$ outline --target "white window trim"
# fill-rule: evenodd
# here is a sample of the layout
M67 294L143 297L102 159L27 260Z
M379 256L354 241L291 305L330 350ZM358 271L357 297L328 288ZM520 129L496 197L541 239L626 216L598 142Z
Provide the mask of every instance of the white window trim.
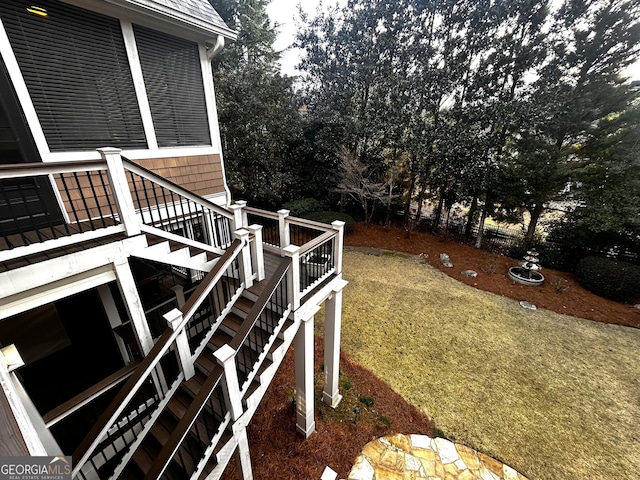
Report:
M157 150L158 146L157 139L153 123L151 111L143 75L132 23L126 20L120 19L120 24L133 82L148 147L151 150Z
M19 66L12 47L3 24L0 19L0 53L8 72L10 80L13 85L15 91L20 105L26 118L28 126L41 158L50 153L50 150L41 125Z
M217 149L219 155L223 178L223 183L226 196L226 204L231 205L231 194L226 181L226 173L221 145L221 140L215 93L215 86L213 80L213 74L211 64L207 54L206 46L199 43L199 48L201 64L201 70L203 78L203 82L205 93L205 99L211 136L212 146Z

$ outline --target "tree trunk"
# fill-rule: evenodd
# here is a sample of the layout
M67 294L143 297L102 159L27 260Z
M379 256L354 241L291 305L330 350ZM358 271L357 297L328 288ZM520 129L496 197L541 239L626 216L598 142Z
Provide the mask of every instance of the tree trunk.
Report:
M439 190L439 199L434 218L434 231L440 230L439 229L441 218L441 212L443 207L446 187L444 184Z
M523 245L525 250L528 250L530 247L534 237L537 224L541 214L544 209L543 203L539 201L530 212L531 216L527 231L525 235Z
M476 241L475 247L480 249L483 235L484 225L490 209L493 205L493 196L491 191L486 191L486 199L483 207L482 214L479 225L478 230L478 235Z
M420 221L423 203L424 195L426 191L426 182L423 181L421 185L418 197L417 221L419 222Z
M415 176L412 172L412 175L410 179L406 203L405 201L404 216L404 227L406 228L410 223L410 211L411 203L415 186Z
M474 190L472 202L468 213L468 217L465 229L465 236L466 240L470 240L471 236L474 220L478 206L478 190Z

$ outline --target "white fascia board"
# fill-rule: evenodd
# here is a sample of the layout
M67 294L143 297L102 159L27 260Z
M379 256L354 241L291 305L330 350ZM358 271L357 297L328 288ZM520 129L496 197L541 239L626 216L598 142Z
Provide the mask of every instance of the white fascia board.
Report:
M138 235L124 240L62 256L5 272L0 273L0 283L3 287L0 293L0 312L4 311L2 306L9 297L21 294L30 290L77 275L107 266L118 260L128 257L130 252L143 247L147 243L144 235Z
M104 0L100 3L93 0L62 0L67 3L117 18L126 19L132 22L172 34L180 37L197 41L204 40L213 43L219 34L233 41L238 37L236 31L210 23L157 3L151 0Z
M27 291L6 298L0 301L0 319L7 318L21 313L53 302L116 280L116 275L111 265L105 265L105 266L64 279L33 288Z

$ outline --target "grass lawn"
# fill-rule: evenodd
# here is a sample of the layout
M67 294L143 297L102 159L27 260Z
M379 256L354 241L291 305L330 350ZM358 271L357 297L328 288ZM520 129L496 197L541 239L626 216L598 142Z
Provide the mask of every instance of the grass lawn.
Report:
M567 480L632 478L640 472L640 429L640 330L594 322L542 310L526 311L515 301L478 290L458 282L413 257L399 254L369 254L347 250L344 257L344 276L350 283L344 291L342 349L388 383L404 398L430 415L444 436L477 449L510 465L530 478Z

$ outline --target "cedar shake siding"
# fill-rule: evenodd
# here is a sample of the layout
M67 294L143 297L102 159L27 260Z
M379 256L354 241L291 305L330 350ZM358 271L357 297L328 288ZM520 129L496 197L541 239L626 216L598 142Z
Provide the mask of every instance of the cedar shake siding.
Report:
M204 197L215 194L221 194L225 193L224 184L224 179L220 157L217 153L212 155L187 156L181 157L154 159L136 160L135 163L181 186L195 194Z

